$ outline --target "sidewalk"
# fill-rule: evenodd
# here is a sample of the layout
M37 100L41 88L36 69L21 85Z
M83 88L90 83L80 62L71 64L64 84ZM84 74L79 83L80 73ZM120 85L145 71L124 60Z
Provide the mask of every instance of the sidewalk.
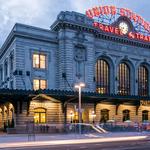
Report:
M135 140L140 140L149 139L149 133L129 132L119 132L117 133L98 134L80 134L82 135L76 134L44 134L46 135L42 134L35 135L35 142L33 137L30 138L30 141L28 141L28 135L19 134L11 135L0 135L0 148L13 147L17 147L36 146L50 145L67 144L72 144L87 143L106 142L122 141Z

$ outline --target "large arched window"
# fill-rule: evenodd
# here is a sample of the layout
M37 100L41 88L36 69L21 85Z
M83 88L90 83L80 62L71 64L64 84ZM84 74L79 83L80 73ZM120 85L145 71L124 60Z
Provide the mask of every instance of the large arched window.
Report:
M95 74L96 80L96 90L98 93L105 94L109 93L109 86L110 88L109 83L109 77L110 79L109 72L109 67L108 63L104 60L103 59L99 59L96 64L96 69L95 67L96 71L96 76Z
M34 123L46 123L46 109L42 108L38 108L34 109Z
M119 64L118 75L118 93L122 95L129 95L130 93L130 70L127 64L125 63L121 63Z
M100 122L106 123L109 119L109 110L107 109L102 109L101 112L101 118Z
M128 110L124 110L123 113L123 121L125 121L130 120L130 111Z
M148 70L145 66L141 65L138 69L138 94L142 96L147 96L148 94L148 88L149 90L148 83Z
M142 121L147 121L148 119L148 112L149 111L145 110L143 111L142 112Z

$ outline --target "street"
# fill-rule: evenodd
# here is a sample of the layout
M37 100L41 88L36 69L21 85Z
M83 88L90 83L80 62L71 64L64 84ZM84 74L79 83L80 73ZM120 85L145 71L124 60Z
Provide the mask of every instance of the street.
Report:
M150 141L148 140L140 140L138 141L127 141L117 142L101 143L94 143L86 144L88 143L80 144L64 145L58 145L44 146L24 147L18 148L20 147L16 148L1 148L1 150L149 150L150 148Z

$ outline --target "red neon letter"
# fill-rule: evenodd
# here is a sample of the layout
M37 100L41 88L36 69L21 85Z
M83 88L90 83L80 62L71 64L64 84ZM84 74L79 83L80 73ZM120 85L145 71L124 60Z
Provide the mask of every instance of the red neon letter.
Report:
M100 24L99 25L99 29L104 30L104 25Z
M92 8L94 16L99 16L100 14L99 10L96 6L95 8Z
M132 19L136 22L137 22L137 16L134 12L132 15Z
M120 14L121 16L125 16L125 9L123 8L120 9Z
M110 14L109 7L108 6L104 6L103 9L105 15L109 15Z
M94 27L98 27L99 25L99 23L98 22L94 22L93 25Z
M107 27L106 25L104 29L106 32L110 32L108 25Z
M148 36L144 36L144 41L148 42L146 41L148 41Z
M146 22L144 22L144 27L148 32L149 28L148 23Z
M111 33L114 33L114 27L110 26L109 28Z
M100 6L99 9L100 14L104 15L103 14L103 7Z
M126 9L126 15L124 15L131 19L132 13L132 11L128 9Z
M116 15L116 11L117 13L116 8L115 6L110 6L110 8L111 12L109 12L113 15Z
M139 25L140 23L141 25L141 16L137 15Z
M115 34L119 35L119 29L117 28L115 28Z
M128 35L130 39L131 38L134 39L135 37L135 35L131 32L130 31Z
M149 41L150 43L150 36L148 36Z
M144 39L144 35L140 34L140 40L143 40Z
M140 39L140 34L139 33L135 33L136 38L139 39Z
M87 10L86 13L87 17L88 17L92 19L93 17L92 11L91 10Z

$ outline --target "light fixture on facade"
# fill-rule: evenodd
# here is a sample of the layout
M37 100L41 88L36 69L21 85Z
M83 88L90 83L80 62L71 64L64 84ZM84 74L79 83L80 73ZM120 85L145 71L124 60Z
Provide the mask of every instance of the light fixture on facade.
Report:
M92 121L94 125L95 120L94 120L96 116L95 111L92 111L91 115L92 117Z
M79 101L78 114L79 118L78 116L79 120L79 134L81 134L81 128L82 118L81 105L81 90L84 86L85 88L85 83L79 83L75 85L75 88L78 89L79 93Z
M72 110L70 111L71 123L73 123L73 120L74 114Z
M82 82L78 84L75 84L75 88L78 89L84 87L85 87L85 83L82 83Z

